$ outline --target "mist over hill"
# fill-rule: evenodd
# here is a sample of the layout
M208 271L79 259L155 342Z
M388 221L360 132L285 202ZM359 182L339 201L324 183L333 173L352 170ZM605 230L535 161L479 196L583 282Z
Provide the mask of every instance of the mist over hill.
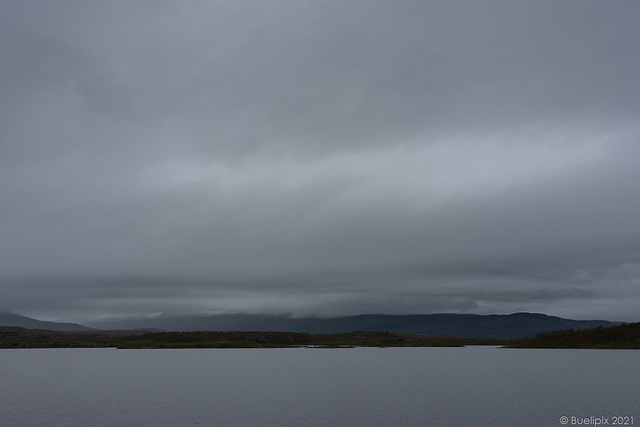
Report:
M90 330L91 328L75 323L64 323L38 320L25 316L10 312L1 311L0 314L0 326L13 326L31 329L42 329L58 331L73 331Z
M612 326L619 323L602 320L574 320L534 313L517 313L505 315L446 314L398 315L385 315L371 314L332 318L296 318L283 316L252 314L204 315L190 316L165 314L149 318L113 320L87 323L92 327L100 329L136 329L151 328L169 331L270 331L303 332L315 334L332 334L361 330L424 334L428 335L466 337L491 337L518 338L561 329L585 329L600 326Z
M369 314L331 318L296 318L285 315L245 314L203 315L180 315L164 314L153 317L141 318L124 318L87 322L86 326L81 324L44 321L9 312L0 312L0 326L15 326L30 329L42 329L58 331L78 331L95 329L110 330L187 331L261 331L304 332L312 334L332 334L356 331L382 331L398 333L413 333L438 336L520 338L553 331L571 329L577 330L613 326L622 323L603 320L576 320L536 313L516 313L508 315L485 315L444 313L438 314L392 315Z

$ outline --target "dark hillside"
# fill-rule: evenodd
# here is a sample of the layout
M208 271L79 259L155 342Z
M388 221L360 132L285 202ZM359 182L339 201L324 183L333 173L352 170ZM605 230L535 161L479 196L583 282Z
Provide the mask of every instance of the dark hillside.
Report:
M601 320L575 320L535 313L518 313L507 315L446 314L390 315L371 314L333 318L294 318L286 316L246 314L185 316L164 315L142 319L129 319L90 323L92 327L103 329L116 329L153 328L169 331L195 331L199 330L218 331L271 331L304 332L312 334L334 334L362 330L420 334L438 336L518 338L561 329L585 329L600 326L612 326L617 323Z

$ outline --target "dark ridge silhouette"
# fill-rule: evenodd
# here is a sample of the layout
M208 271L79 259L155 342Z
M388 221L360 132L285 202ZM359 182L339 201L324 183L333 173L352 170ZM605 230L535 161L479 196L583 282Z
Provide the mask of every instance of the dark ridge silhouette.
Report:
M287 316L252 314L206 315L193 316L163 315L150 318L115 320L89 323L92 327L102 329L136 329L151 328L169 331L273 331L302 332L314 334L334 334L361 330L419 334L439 336L520 338L561 329L586 329L601 326L613 326L621 323L601 320L574 320L534 313L517 313L508 315L440 314L410 315L381 315L371 314L333 318L294 318Z

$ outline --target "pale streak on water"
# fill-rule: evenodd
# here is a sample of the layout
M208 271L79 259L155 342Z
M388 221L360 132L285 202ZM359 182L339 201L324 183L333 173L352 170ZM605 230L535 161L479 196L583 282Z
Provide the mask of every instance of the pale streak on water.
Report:
M458 348L250 349L167 350L55 349L0 350L0 426L333 426L373 426L560 425L560 416L634 416L635 424L640 424L640 350L577 350L503 349L492 347Z

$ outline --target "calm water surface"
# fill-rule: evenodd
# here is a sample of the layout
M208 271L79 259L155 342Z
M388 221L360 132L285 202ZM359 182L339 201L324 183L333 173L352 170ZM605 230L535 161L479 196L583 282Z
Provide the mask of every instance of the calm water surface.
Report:
M0 426L172 426L176 425L265 426L376 426L539 425L560 426L560 416L575 417L608 417L610 425L614 416L633 416L635 425L640 425L640 350L581 350L503 349L492 347L459 348L250 349L164 350L53 349L0 350Z

